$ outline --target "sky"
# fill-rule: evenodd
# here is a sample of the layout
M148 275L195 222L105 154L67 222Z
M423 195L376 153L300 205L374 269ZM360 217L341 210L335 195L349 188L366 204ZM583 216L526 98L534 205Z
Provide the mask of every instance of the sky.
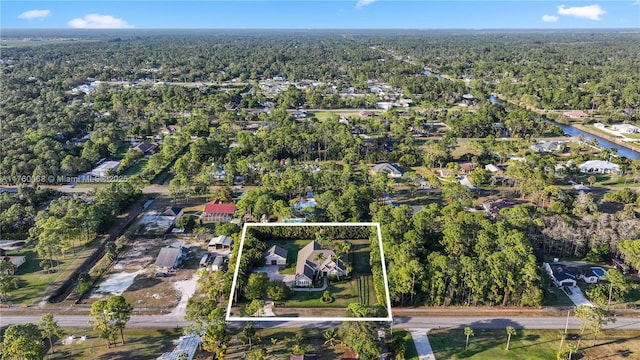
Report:
M253 1L243 0L155 1L151 0L109 1L78 0L72 1L56 1L0 0L0 28L119 28L164 29L344 29L569 29L640 28L640 0L602 0L586 1L564 0L554 1L542 0L526 1L522 0L476 1L451 0L447 1L425 0L404 1L400 0L325 0Z

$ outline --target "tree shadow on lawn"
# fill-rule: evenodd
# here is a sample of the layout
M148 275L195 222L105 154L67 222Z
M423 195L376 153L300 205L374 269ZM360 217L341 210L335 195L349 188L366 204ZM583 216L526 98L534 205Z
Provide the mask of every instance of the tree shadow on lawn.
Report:
M483 334L488 330L505 330L507 326L511 326L519 330L523 328L520 324L509 319L503 318L499 319L492 319L485 321L478 321L468 324L464 324L457 327L449 329L444 337L438 352L446 358L450 358L454 355L460 359L470 358L475 355L500 346L506 347L507 337L506 330L503 337L490 337ZM467 327L473 329L476 333L473 338L470 338L470 345L468 350L464 351L466 336L465 338L463 329ZM512 337L512 343L520 338L518 334Z
M640 335L636 336L627 338L623 338L610 341L602 342L598 344L591 346L589 346L589 348L593 348L602 347L613 344L622 344L628 341L630 341L640 339ZM592 337L587 337L586 333L584 337L583 336L583 341L592 341Z
M155 336L139 337L132 339L128 339L125 333L125 345L120 344L122 339L118 338L115 343L108 352L95 358L95 360L127 359L155 359L163 353L172 351L175 346L172 341L177 337L176 334L166 330L158 330L163 336ZM106 348L106 344L101 345Z

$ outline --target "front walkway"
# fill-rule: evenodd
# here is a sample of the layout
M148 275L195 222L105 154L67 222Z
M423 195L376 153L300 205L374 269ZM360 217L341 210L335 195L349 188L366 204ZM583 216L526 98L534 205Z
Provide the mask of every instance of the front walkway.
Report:
M408 330L412 337L417 351L419 360L435 360L435 357L428 339L427 332L431 329L420 328L418 329L408 329Z

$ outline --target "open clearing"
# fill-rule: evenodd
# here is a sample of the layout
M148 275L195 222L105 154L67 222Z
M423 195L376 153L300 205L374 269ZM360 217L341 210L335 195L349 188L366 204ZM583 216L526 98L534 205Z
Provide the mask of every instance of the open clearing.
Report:
M173 341L181 335L181 329L159 329L133 328L124 330L125 345L121 345L119 337L116 347L112 345L111 349L107 349L105 340L98 338L98 333L90 328L65 328L65 337L54 344L55 353L49 352L46 358L59 360L68 359L90 360L137 359L155 359L163 353L172 350L174 346ZM86 340L81 339L82 335L86 335ZM73 341L68 337L74 335ZM63 341L69 344L64 346Z
M463 329L451 329L447 330L431 330L428 334L436 359L470 359L479 360L510 359L538 359L542 360L555 359L560 345L560 340L563 330L519 330L512 338L509 352L505 350L507 339L506 330L486 330L474 329L474 336L470 337L469 349L465 352L465 338ZM609 360L618 359L635 359L640 358L640 331L624 331L606 330L599 334L595 346L592 346L593 338L593 333L586 331L580 346L583 356L579 359L586 360L605 359ZM564 346L568 343L577 344L577 331L570 331Z

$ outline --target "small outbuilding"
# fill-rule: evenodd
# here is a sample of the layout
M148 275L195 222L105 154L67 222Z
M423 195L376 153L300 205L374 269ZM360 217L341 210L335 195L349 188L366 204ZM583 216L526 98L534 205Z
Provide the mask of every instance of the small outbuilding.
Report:
M156 259L155 266L160 269L167 270L174 270L180 267L185 259L186 259L189 251L186 247L166 247L161 249Z
M287 255L288 253L286 249L276 245L273 245L264 253L264 257L267 265L275 265L284 266L286 265Z
M220 256L216 256L211 265L211 270L216 271L225 271L227 263L225 261L225 257Z
M226 250L230 249L233 242L233 240L227 236L223 235L213 237L210 241L208 245L208 249L209 251L218 250Z

